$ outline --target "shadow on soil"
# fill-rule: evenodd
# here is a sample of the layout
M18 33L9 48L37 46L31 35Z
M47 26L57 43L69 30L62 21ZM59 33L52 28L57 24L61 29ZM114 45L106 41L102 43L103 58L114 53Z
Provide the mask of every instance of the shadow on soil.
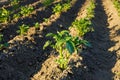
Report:
M54 22L42 32L39 33L39 32L34 35L33 36L35 40L35 43L32 42L27 40L27 38L25 41L21 41L13 42L13 43L9 49L4 50L0 52L1 53L0 60L0 80L28 80L41 69L42 63L47 59L50 54L52 50L50 48L44 51L42 50L42 46L43 46L45 42L48 38L45 38L45 35L50 32L55 33L58 31L65 29L67 29L71 24L74 20L76 17L78 12L82 5L85 1L86 0L77 0L75 4L68 12L64 13L62 13L59 19L58 19ZM10 31L10 33L4 33L5 35L7 34L11 35L11 33L13 33L18 29L16 29L13 31L7 30L7 29L3 32L7 31L7 32ZM59 28L59 24L65 25L67 26L60 27ZM45 13L40 13L41 15ZM10 36L5 36L8 37ZM38 15L37 13L36 15ZM50 13L51 15L51 12ZM12 26L11 27L12 29Z
M95 11L95 17L92 21L93 25L95 31L91 33L88 33L85 38L89 41L91 42L92 46L92 48L88 48L87 53L86 51L81 54L83 58L83 63L87 68L83 70L85 71L82 76L83 76L83 79L81 80L113 80L113 78L114 74L111 72L113 71L111 71L114 66L116 62L116 51L109 51L109 47L110 48L116 44L116 42L111 41L110 36L109 38L110 32L110 30L106 27L109 26L107 22L108 16L106 14L102 5L102 1L100 0L96 0L97 5Z

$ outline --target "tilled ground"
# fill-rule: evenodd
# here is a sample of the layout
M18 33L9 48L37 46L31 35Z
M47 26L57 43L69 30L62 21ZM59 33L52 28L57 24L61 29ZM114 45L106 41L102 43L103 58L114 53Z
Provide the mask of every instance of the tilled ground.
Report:
M85 16L84 14L86 13L85 9L88 4L89 6L89 0L71 0L73 1L73 5L71 9L66 12L62 13L59 17L51 13L53 4L48 8L42 11L41 12L41 8L39 12L39 6L36 7L38 11L37 14L33 13L31 17L21 19L15 23L14 24L6 25L8 26L4 28L0 31L5 35L5 41L7 41L10 43L10 47L6 49L1 50L0 53L0 80L53 80L120 80L120 22L120 18L117 14L117 12L112 3L111 0L96 0L95 18L92 20L93 26L95 31L93 32L88 33L84 38L91 42L93 48L89 48L78 55L74 55L71 57L72 59L70 68L62 72L57 66L57 65L54 61L56 56L56 52L50 48L49 48L44 51L43 52L42 47L45 42L48 38L44 36L49 32L57 33L56 32L56 31L60 31L69 28L65 26L70 26L71 24L74 20ZM32 21L34 22L38 21L41 25L43 29L37 30L33 27L30 28L26 36L20 36L15 33L15 32L18 28L17 26L22 23L31 24L32 27ZM51 20L47 23L43 23L42 24L44 16L50 19ZM42 7L40 4L40 8ZM41 18L41 20L38 19ZM34 19L32 18L35 17ZM17 28L12 28L15 27Z

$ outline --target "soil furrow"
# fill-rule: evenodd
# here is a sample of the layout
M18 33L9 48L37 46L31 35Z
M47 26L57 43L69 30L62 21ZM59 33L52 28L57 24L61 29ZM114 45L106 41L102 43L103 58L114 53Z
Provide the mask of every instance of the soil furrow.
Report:
M118 39L117 41L111 40L114 39L110 36L114 36L116 33L116 31L111 28L111 25L114 26L118 23L113 24L108 20L111 18L107 16L109 16L108 13L114 13L116 12L112 11L114 8L113 6L111 7L112 4L108 4L112 1L108 0L96 0L97 4L97 6L95 10L95 17L92 22L93 22L95 32L94 30L94 32L87 35L86 34L87 39L91 42L92 46L93 47L89 49L87 53L87 55L91 55L92 57L84 55L84 53L82 54L83 56L85 65L87 65L89 70L94 69L90 72L86 72L86 74L90 75L90 79L88 78L87 80L113 80L113 75L114 75L112 71L111 70L115 65L117 56L116 51L116 50L109 51L110 48L117 47L116 45L116 43L117 45L120 40ZM116 18L117 18L118 22L120 20L119 17L116 17L114 15L110 16L112 17L114 22L116 22ZM119 26L116 26L116 28L119 28ZM111 31L115 33L111 34ZM93 58L94 60L91 59ZM98 63L100 64L97 64ZM97 66L94 66L95 65Z
M85 35L84 39L86 39L91 43L92 47L88 48L84 48L83 53L82 51L79 55L75 54L74 53L71 57L70 66L68 69L62 71L55 62L57 54L54 50L49 47L44 50L42 48L44 44L48 39L51 40L53 39L44 36L48 33L55 33L62 30L67 29L72 23L75 19L79 19L85 17L86 15L86 10L85 10L89 4L89 0L72 0L72 7L67 12L63 12L58 16L54 14L52 14L52 8L54 4L45 9L41 7L40 0L34 5L36 9L34 14L28 17L22 18L19 20L14 24L8 25L8 27L2 30L1 30L4 35L5 41L6 43L6 41L10 43L9 47L2 50L0 50L0 80L53 80L120 80L120 22L120 18L117 13L117 11L113 4L111 0L95 0L96 4L95 12L95 16L92 20L94 31L90 32ZM16 32L18 29L18 25L22 25L20 24L27 24L31 26L25 36L19 36ZM40 30L33 27L32 27L35 22L39 22L41 27L40 26ZM49 18L47 22L43 22L43 18ZM67 1L65 0L57 0L59 1L63 1Z

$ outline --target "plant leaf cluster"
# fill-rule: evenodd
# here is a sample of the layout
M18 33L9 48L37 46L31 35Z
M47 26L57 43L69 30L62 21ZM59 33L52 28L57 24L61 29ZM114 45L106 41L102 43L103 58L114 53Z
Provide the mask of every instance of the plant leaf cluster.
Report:
M65 12L69 9L71 8L71 4L70 3L66 3L62 4L59 3L54 6L56 7L53 7L53 13L58 14L62 13L60 12Z
M113 0L113 3L116 8L118 12L119 17L120 15L120 1L118 0Z
M87 17L88 19L92 19L94 17L95 13L94 11L95 7L96 6L94 1L92 0L90 2L90 4L87 9Z
M93 30L91 29L93 29L91 25L92 25L91 21L86 18L81 18L80 20L76 20L73 22L71 27L76 28L76 29L78 33L79 34L75 36L78 36L83 37L85 34L91 31Z
M31 6L24 6L26 7L22 6L21 9L20 14L24 16L29 16L27 15L31 14L31 12L35 9Z
M78 49L79 50L81 45L89 46L89 42L85 40L80 39L82 40L80 40L78 37L74 37L69 34L69 31L65 30L64 30L60 32L57 32L57 34L49 33L45 36L50 37L51 37L55 40L53 41L48 40L43 47L43 49L44 49L49 46L50 46L54 49L59 53L59 59L55 61L59 64L59 66L60 68L65 69L68 63L69 55L73 54L74 53L78 53Z
M3 23L7 23L9 21L10 17L10 11L6 10L5 8L1 8L0 11L0 23L5 22Z
M18 27L21 29L17 30L17 34L18 33L21 35L25 34L27 32L29 28L29 26L28 26L24 24Z

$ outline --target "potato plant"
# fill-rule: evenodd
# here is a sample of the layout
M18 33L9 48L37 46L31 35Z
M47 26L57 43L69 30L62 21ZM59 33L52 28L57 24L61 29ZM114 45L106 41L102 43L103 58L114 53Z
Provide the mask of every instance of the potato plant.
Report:
M58 14L62 13L60 12L65 12L69 9L71 8L71 4L70 3L66 3L62 4L58 3L60 4L56 4L54 8L53 6L53 13Z
M19 35L24 35L27 31L29 28L30 27L24 24L22 25L21 25L19 30L17 30L17 33L21 34Z
M53 13L58 14L60 14L62 10L62 8L61 4L56 4L54 8L53 6Z
M19 4L20 0L10 0L10 4L13 6L14 5Z
M10 0L10 3L13 7L13 9L17 9L19 6L19 4L20 0Z
M29 16L27 15L31 14L31 12L35 9L31 6L25 6L27 7L22 6L21 9L20 14L24 16Z
M43 18L43 19L45 23L49 22L49 18Z
M85 40L81 40L77 37L74 37L69 34L69 31L65 30L64 30L60 32L57 32L57 34L49 33L46 35L48 37L49 36L53 38L55 40L53 41L48 40L43 47L44 50L47 46L50 46L54 49L59 53L59 58L55 61L60 65L58 66L62 69L66 69L68 67L69 57L72 53L78 53L79 49L80 49L80 45L84 45L88 46L89 44L89 42Z
M65 12L69 9L70 9L71 5L70 3L64 3L62 6L62 11Z
M7 23L9 21L10 17L10 11L9 11L4 8L3 8L1 9L0 10L0 23Z
M20 13L15 14L13 15L13 19L18 20L16 19L20 18L21 14L20 16Z
M91 31L95 31L94 30L92 27L91 19L94 18L95 12L94 13L95 5L95 1L91 0L89 5L87 9L87 13L85 18L81 18L80 20L75 20L72 24L69 29L71 32L71 29L74 29L76 32L75 36L79 36L77 37L81 38L87 33Z
M95 2L92 0L91 0L89 5L87 9L87 17L88 19L92 19L94 17L95 13L94 11L95 7Z
M23 5L20 9L20 12L17 13L13 15L13 19L18 20L21 16L25 17L31 14L31 12L35 9L31 6L27 6L25 7Z
M40 26L38 22L35 23L35 27L37 30Z
M82 18L79 20L75 20L72 24L69 29L74 28L75 28L76 32L77 32L76 36L81 37L82 37L87 33L93 30L92 26L90 25L92 25L91 21L86 18Z
M120 1L118 0L113 0L113 3L118 12L119 17L120 15Z

